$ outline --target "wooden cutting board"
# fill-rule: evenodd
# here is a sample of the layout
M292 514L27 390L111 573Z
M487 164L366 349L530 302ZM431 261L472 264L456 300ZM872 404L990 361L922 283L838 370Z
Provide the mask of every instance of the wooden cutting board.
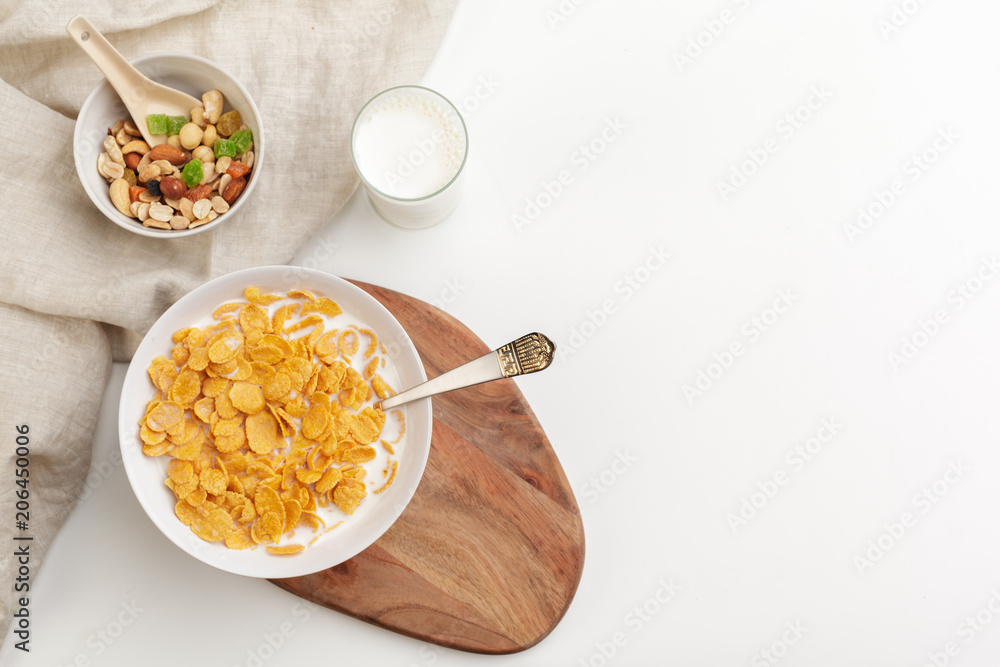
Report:
M582 521L572 490L545 434L513 380L501 380L433 397L432 443L425 474L410 504L389 531L367 550L336 567L307 576L272 580L276 585L306 599L390 630L450 648L493 654L520 652L543 640L562 618L574 595L582 573L585 543ZM429 378L489 352L490 348L455 318L426 303L385 288L354 282L390 310L413 339Z

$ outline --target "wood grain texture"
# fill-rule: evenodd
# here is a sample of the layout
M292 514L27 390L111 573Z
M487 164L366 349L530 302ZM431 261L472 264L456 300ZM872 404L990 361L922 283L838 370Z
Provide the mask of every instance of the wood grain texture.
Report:
M272 580L278 586L311 601L390 630L455 649L492 654L519 652L540 642L560 621L573 598L582 573L584 554L583 524L572 490L542 428L512 380L502 380L433 397L433 440L424 476L410 504L390 530L371 547L337 567L302 577ZM394 314L409 334L421 356L428 377L433 377L491 350L459 321L433 306L391 290L356 282Z

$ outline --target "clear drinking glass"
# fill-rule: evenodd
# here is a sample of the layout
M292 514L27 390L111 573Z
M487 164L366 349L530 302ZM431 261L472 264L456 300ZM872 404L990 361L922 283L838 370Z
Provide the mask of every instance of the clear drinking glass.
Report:
M351 137L351 154L354 165L374 207L388 221L405 228L425 228L442 221L456 208L460 198L461 178L468 153L468 133L464 120L456 107L442 95L426 87L407 85L388 89L375 96L364 105L354 121Z

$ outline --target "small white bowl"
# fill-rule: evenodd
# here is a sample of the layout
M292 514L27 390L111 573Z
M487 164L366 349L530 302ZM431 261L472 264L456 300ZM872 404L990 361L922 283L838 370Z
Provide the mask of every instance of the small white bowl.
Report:
M421 359L401 324L377 300L351 283L320 271L282 265L241 270L212 280L181 298L157 320L137 349L125 377L119 410L119 435L124 468L138 501L155 525L180 549L209 565L228 572L251 577L278 578L301 576L330 568L360 553L383 535L402 513L420 483L430 450L432 419L430 398L396 408L404 411L405 433L397 447L398 473L393 485L378 495L369 493L350 519L295 555L271 555L262 545L253 550L230 550L220 542L208 543L195 536L175 515L176 497L165 484L169 455L152 458L143 454L138 424L155 392L147 371L151 361L160 354L170 357L173 332L192 326L204 326L212 322L211 313L223 303L242 299L245 288L252 285L267 293L284 293L293 289L307 289L317 296L328 296L339 304L346 314L356 317L374 330L385 345L399 377L399 391L426 380Z
M119 119L128 118L129 114L119 96L106 80L102 80L86 99L78 115L74 135L74 155L77 172L84 188L95 205L112 221L121 227L144 236L163 238L181 238L213 229L235 214L249 198L255 187L265 156L265 141L260 113L252 98L243 85L227 72L211 61L193 55L164 53L143 56L131 61L136 68L151 79L187 93L198 99L208 90L217 89L224 95L225 111L232 109L239 111L242 121L251 129L253 136L254 165L244 191L228 211L207 224L189 230L163 230L143 226L141 222L118 211L111 202L107 180L97 171L97 158L104 150L103 144L109 128ZM146 119L133 119L137 124Z

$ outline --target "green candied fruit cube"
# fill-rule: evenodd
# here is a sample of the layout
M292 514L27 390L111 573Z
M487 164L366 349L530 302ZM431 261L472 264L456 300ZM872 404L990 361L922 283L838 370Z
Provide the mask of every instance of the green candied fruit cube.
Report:
M150 134L155 135L167 133L168 125L167 115L163 114L149 114L147 117L147 126Z
M231 157L235 157L237 153L235 143L230 139L218 138L214 145L214 152L216 159L226 156Z
M191 159L184 167L181 174L182 179L189 189L196 186L200 183L204 176L203 172L202 163L199 159Z
M166 133L171 136L179 134L181 128L190 121L184 116L169 116L167 119L167 128Z
M238 130L230 136L230 141L234 142L236 154L242 154L251 148L253 144L252 139L252 131L248 128L246 129Z

